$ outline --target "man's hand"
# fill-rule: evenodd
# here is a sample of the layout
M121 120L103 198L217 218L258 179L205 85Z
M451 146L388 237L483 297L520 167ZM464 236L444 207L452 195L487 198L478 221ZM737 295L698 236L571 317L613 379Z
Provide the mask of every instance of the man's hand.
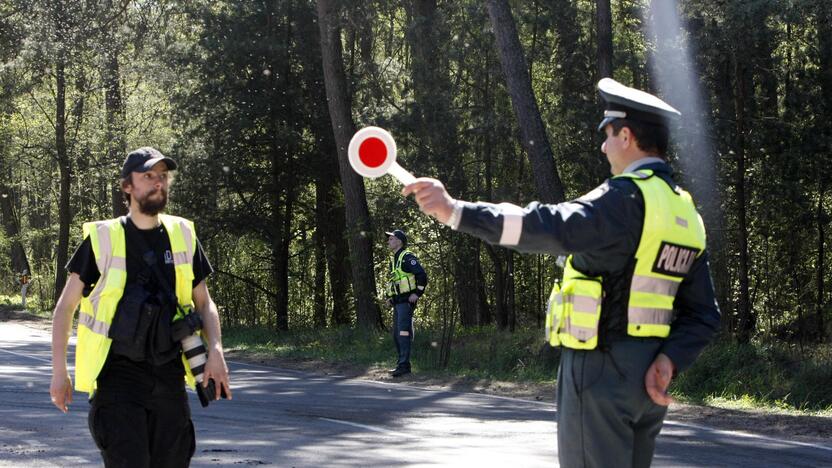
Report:
M423 213L427 214L434 217L443 224L447 222L453 212L454 200L447 192L441 181L431 178L418 178L416 181L406 186L402 189L402 193L405 197L411 194L415 194L415 200Z
M229 384L229 378L228 369L225 361L223 352L221 348L217 346L208 351L208 358L204 370L203 382L202 383L203 387L207 387L209 379L213 379L216 387L215 399L220 399L223 387L228 399L232 398L231 390Z
M414 293L411 293L408 298L409 303L414 304L418 301L419 297L419 296Z
M388 306L393 307L394 305L392 298L387 298L386 302Z
M59 409L66 414L68 410L68 404L72 402L72 383L70 378L66 371L55 371L52 376L50 387L51 402Z
M645 384L646 390L652 401L656 404L662 406L667 406L675 400L666 392L671 382L675 367L670 358L665 355L660 353L648 369L645 378Z

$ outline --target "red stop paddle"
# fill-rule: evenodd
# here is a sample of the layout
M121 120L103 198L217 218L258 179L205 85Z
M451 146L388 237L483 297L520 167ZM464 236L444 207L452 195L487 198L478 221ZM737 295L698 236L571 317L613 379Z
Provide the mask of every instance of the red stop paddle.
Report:
M415 181L415 177L396 163L397 150L395 141L390 133L379 127L370 126L362 129L355 133L350 142L348 149L349 161L355 172L364 177L376 178L389 173L405 186Z

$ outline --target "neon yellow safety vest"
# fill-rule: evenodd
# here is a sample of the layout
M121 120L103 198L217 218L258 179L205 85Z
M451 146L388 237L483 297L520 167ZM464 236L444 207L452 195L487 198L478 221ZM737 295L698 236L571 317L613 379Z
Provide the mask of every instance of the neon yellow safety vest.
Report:
M413 291L417 289L416 280L414 274L403 271L401 267L405 256L412 253L404 249L395 259L391 259L391 267L390 278L388 283L387 294L390 298L400 294L404 294Z
M679 286L695 260L705 250L706 240L704 225L689 193L678 187L674 190L662 178L654 177L650 169L615 176L633 180L642 193L645 205L644 223L640 240L635 256L636 264L631 282L628 306L627 335L638 337L668 337L673 316L673 305ZM587 277L574 268L571 255L566 262L562 284L554 286L547 305L546 336L552 346L563 346L575 349L594 349L597 344L602 298L602 277Z
M126 284L126 249L125 232L120 218L102 221L85 223L83 227L83 238L89 237L97 267L101 275L88 297L82 298L79 312L75 364L76 390L92 394L96 387L96 380L106 360L112 341L107 335ZM193 223L186 219L168 215L158 215L170 238L175 273L175 291L179 304L186 310L192 309L193 269L192 261L196 247L196 237ZM186 372L186 381L193 389L195 382L183 353L182 359ZM182 318L181 312L173 320Z

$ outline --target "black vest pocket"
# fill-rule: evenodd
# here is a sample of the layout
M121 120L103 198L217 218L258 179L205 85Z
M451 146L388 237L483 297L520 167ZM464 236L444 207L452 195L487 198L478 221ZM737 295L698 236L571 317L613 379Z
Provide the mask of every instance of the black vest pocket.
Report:
M144 360L147 333L152 317L152 310L149 306L150 295L142 285L136 284L127 284L112 321L108 335L113 341L113 350L118 354L126 356L134 360Z

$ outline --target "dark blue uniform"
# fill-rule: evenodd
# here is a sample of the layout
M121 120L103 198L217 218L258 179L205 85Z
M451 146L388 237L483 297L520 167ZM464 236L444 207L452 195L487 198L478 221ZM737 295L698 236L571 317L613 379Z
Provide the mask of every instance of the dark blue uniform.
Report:
M390 298L394 308L393 319L393 340L396 345L398 358L396 368L393 372L395 377L404 373L409 373L411 369L410 356L413 337L413 313L417 303L410 304L409 298L412 293L420 297L424 294L428 279L426 273L415 255L409 253L404 256L401 266L402 271L415 275L416 289L412 291L396 295ZM395 262L404 247L392 255L390 269L395 268Z
M674 303L675 316L668 338L635 338L627 335L627 307L636 251L640 241L644 219L644 202L641 192L631 179L609 179L586 195L573 201L552 205L534 202L523 208L513 205L463 202L457 230L474 235L488 242L526 252L559 255L573 254L573 266L587 276L603 276L603 295L598 348L589 352L563 348L558 380L559 457L572 466L649 466L654 444L667 408L653 404L644 387L644 373L659 353L667 354L679 372L689 367L718 329L720 318L709 269L707 250L698 257L679 287ZM674 188L670 166L657 158L646 158L638 169L650 169ZM616 445L612 440L630 440L629 444Z
M407 302L411 292L420 297L424 294L428 279L427 274L419 262L417 257L410 252L404 256L401 267L404 272L410 273L415 276L417 288L413 291L397 295L391 298L394 304ZM395 267L394 263L404 248L397 251L391 258L390 270Z

